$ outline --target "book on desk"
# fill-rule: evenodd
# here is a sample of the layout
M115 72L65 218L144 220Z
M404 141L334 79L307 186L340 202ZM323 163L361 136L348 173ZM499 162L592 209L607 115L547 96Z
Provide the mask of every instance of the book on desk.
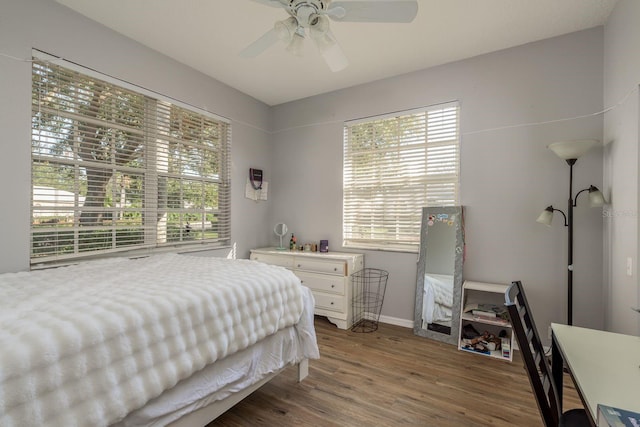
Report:
M617 408L601 404L597 405L598 418L597 425L600 427L604 426L607 427L636 427L640 426L640 413Z

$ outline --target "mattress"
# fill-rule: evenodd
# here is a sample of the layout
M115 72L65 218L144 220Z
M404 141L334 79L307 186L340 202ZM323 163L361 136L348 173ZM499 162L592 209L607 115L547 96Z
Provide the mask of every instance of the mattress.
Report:
M135 260L121 258L97 261L56 269L0 275L0 418L1 426L106 426L119 421L165 391L216 361L221 360L297 323L303 312L303 289L295 275L284 268L249 261L166 254Z
M217 401L222 400L258 382L268 375L290 365L299 363L304 359L318 359L319 353L314 326L314 299L310 289L303 287L304 310L300 320L297 324L279 331L244 350L229 356L206 367L151 401L142 408L131 413L123 420L111 427L157 427L164 426L190 413Z

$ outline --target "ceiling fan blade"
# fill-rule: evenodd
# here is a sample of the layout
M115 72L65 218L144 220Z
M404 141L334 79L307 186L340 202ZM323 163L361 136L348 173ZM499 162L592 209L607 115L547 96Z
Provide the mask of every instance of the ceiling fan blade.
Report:
M245 58L250 58L258 56L270 47L276 43L280 40L279 32L276 28L272 28L262 36L246 47L239 53L239 56Z
M332 19L337 21L352 22L408 23L413 21L417 14L418 10L418 4L417 0L357 0L353 1L332 1L326 13Z
M340 45L337 43L332 46L332 47L321 53L323 58L332 72L337 72L341 71L346 68L350 64Z
M332 72L337 72L346 68L349 63L347 58L332 32L328 28L324 31L314 31L312 27L310 34L323 58Z
M251 0L253 1L267 6L274 7L282 7L283 5L283 3L279 0Z

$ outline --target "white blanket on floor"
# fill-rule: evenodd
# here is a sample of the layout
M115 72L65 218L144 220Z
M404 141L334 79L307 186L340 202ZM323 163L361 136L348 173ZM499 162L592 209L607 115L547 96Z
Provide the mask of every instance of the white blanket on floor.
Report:
M295 324L301 316L303 304L300 282L293 273L283 268L245 260L233 260L166 254L138 260L113 259L48 270L0 275L0 426L105 426L120 420L127 414L207 365L245 348L285 327Z

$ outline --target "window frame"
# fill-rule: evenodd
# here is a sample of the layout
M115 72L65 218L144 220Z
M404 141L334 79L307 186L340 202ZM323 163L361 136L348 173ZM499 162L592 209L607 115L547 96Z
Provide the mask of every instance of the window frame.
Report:
M421 211L424 206L459 206L460 168L460 105L457 100L425 107L368 117L344 122L343 135L343 204L342 245L346 248L418 253L420 241Z
M144 166L137 169L128 165L109 167L96 164L106 170L112 170L108 185L115 185L116 173L136 174L142 188L137 208L130 208L131 204L118 206L115 201L95 208L111 214L113 244L105 243L103 248L80 250L80 233L86 233L91 227L81 227L79 214L81 210L89 211L84 201L78 180L78 169L84 168L85 182L89 183L88 172L89 162L82 163L85 159L59 157L48 153L43 157L35 146L52 137L40 134L41 103L37 97L42 95L42 87L36 86L35 77L32 90L31 169L32 179L30 241L30 264L66 263L74 260L107 256L116 253L120 256L154 252L205 250L231 247L231 123L228 119L163 95L33 49L33 63L31 73L35 76L37 64L48 63L70 73L76 73L78 80L71 80L70 87L77 88L84 79L94 79L128 93L131 98L141 97L140 113L144 116L141 120L140 141L133 141L142 152L137 159ZM76 169L72 203L68 209L73 217L65 232L73 231L73 250L59 251L57 239L50 252L38 257L34 235L39 232L46 236L45 228L36 228L36 213L49 210L36 204L38 200L36 181L37 162L49 161L58 172L50 172L53 176L61 170L61 164ZM118 235L115 212L119 209L137 214L137 224L128 226L130 235L137 235L135 242ZM53 113L58 121L69 129L86 121L87 117L65 118L77 114L77 109L69 113L60 109ZM176 181L179 188L178 199L167 200L171 194L168 188L170 179ZM185 130L183 136L176 136L174 131L178 115ZM183 189L189 182L197 194L188 199ZM57 197L50 211L54 216L68 208L55 205ZM69 144L71 138L67 136L68 152L75 152L77 143ZM94 227L108 234L106 225L102 223ZM46 229L56 235L56 222ZM166 222L167 216L171 218L171 237ZM49 192L61 192L55 187L49 187ZM164 229L159 224L163 215L165 219ZM109 130L113 126L106 124L100 129ZM66 137L59 136L58 145ZM166 199L163 206L162 197ZM198 196L199 187L202 193Z

